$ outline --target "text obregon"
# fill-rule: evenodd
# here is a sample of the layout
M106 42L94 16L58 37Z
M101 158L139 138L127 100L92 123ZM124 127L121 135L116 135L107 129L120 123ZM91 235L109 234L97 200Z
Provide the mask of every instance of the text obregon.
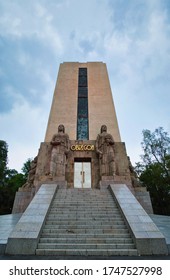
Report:
M94 149L94 145L86 144L78 144L76 145L72 145L71 148L72 151L94 151L95 147Z

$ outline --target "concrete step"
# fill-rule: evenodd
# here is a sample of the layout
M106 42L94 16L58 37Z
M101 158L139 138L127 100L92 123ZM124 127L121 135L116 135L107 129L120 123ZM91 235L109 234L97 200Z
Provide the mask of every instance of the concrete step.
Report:
M118 215L108 213L100 214L102 213L97 214L93 213L89 214L90 213L68 213L70 214L62 213L54 213L53 211L52 215L54 215L56 220L69 220L67 219L73 220L71 219L82 220L80 219L84 220L88 219L88 218L93 220L94 218L94 221L102 220L106 218L107 219L108 217L111 221L112 219L111 223L115 222L113 221L121 220L122 217Z
M91 224L100 226L105 225L112 225L114 223L116 225L124 225L124 221L118 219L113 221L114 220L107 220L101 219L103 220L97 219L99 220L90 219L92 220L82 219L76 219L72 220L68 219L63 220L59 220L55 218L48 218L46 221L46 225L52 224L52 225L56 224L54 225L91 225Z
M51 209L59 209L57 210L63 209L67 210L68 209L72 210L72 209L76 210L85 211L85 210L90 211L90 210L99 211L97 210L103 211L107 210L108 211L113 210L119 212L117 208L117 207L113 206L115 205L109 206L105 205L101 206L100 205L96 206L90 205L76 205L78 206L74 205L69 206L67 205L56 205L58 204L51 206Z
M53 205L59 206L62 207L67 205L70 206L91 206L93 205L94 207L101 206L101 207L104 206L111 206L112 208L113 204L115 206L117 205L113 202L115 201L108 201L102 202L104 201L99 202L98 200L96 203L96 200L92 201L87 201L89 202L84 201L84 200L76 202L72 201L56 201L56 199L53 203Z
M122 225L118 224L112 224L114 225L107 224L103 224L102 226L98 224L84 224L86 225L82 224L60 224L50 223L46 223L44 229L68 229L68 230L70 229L74 231L74 230L79 229L95 229L97 230L102 228L103 230L106 229L126 229L126 227L123 223Z
M39 243L38 245L38 249L46 249L44 250L53 249L87 249L106 249L104 250L111 249L120 249L118 250L127 249L135 249L135 248L134 244L116 244L112 243L110 244L104 243L94 244L90 244L84 243L86 244L80 243L82 244L78 244L72 243L74 244L69 243L65 244L66 243L61 244L51 243Z
M117 233L128 233L128 230L126 229L104 229L98 228L100 229L92 228L83 229L77 228L79 229L75 228L67 228L69 229L65 228L60 229L48 228L44 228L43 231L43 233L60 233L58 234L65 233L72 233L77 234L81 233L102 234L108 233L112 234Z
M102 204L106 202L111 203L112 203L112 198L113 197L102 197L96 196L93 198L87 197L87 198L75 196L75 198L74 199L60 198L61 199L54 198L54 202L61 203L61 202L72 203L80 204L81 203L87 203L89 204L93 202L96 204L97 203ZM115 203L115 201L113 201L114 205ZM97 197L97 201L96 199Z
M65 202L68 203L74 203L78 204L83 203L89 203L89 204L93 202L96 203L102 204L106 202L111 203L112 203L112 197L99 197L97 196L93 198L87 197L87 198L75 196L74 199L60 198L54 198L54 202L59 203ZM113 203L115 204L114 200ZM97 197L97 201L96 199Z
M51 237L44 237L40 238L40 243L53 243L60 244L58 243L65 244L71 244L75 243L78 244L83 243L94 244L107 243L111 244L115 243L120 244L131 244L133 243L131 238L122 238L118 237L112 238L114 237L107 238L103 235L102 234L102 238L94 238L80 237L82 236L78 237L77 236L73 237L68 237L67 235L67 238L59 237L61 238Z
M83 214L91 214L95 215L103 214L107 215L110 214L114 215L113 214L117 216L121 216L118 210L116 209L98 209L100 208L96 209L91 208L87 209L83 209L69 208L66 209L62 208L52 208L50 212L50 214L70 214L68 213L75 214L76 212L77 216L79 213L80 215Z
M117 249L112 250L112 249L90 249L79 249L81 250L75 249L46 249L48 250L42 249L36 249L36 254L39 255L51 255L68 256L137 256L138 254L136 249L125 249L121 250Z
M108 217L103 218L99 217L99 218L93 215L93 217L91 216L87 218L85 217L81 217L81 220L79 217L75 216L71 219L71 221L69 217L65 215L65 217L62 216L64 215L59 216L58 214L49 214L49 215L46 220L46 221L50 221L51 220L58 221L58 219L62 217L62 221L60 221L60 222L64 221L62 222L76 222L80 221L84 223L89 222L93 222L97 221L102 223L105 222L111 223L116 222L124 222L123 218L120 216L111 217L111 218L107 216Z
M62 207L67 208L69 207L74 208L81 208L79 209L84 208L82 209L91 208L98 209L98 208L102 209L109 208L107 209L113 208L117 209L117 206L112 203L113 204L105 204L107 203L99 204L99 203L94 205L93 203L89 204L83 203L85 204L77 204L73 203L75 204L69 203L71 204L65 203L53 203L52 207L50 208L56 208L54 207L60 208L64 208Z
M85 202L90 203L92 202L97 203L105 203L107 201L109 203L113 202L112 201L112 197L101 197L97 196L99 197L96 196L93 198L88 197L86 200L83 196L82 198L78 196L75 196L74 199L60 198L61 199L57 198L54 198L54 202L58 202L58 203L62 202L73 203L79 204L77 203L87 203ZM97 201L96 199L97 197ZM115 203L114 201L113 203Z
M96 220L108 218L113 220L112 221L116 219L120 219L123 218L119 215L111 213L111 214L104 213L102 214L94 214L92 213L89 217L89 214L85 213L73 213L69 214L53 212L54 213L50 213L50 218L52 214L55 218L60 220L64 219L62 220L68 219L72 220L73 219L88 219L88 218Z
M119 239L119 238L124 240L130 237L129 233L116 233L110 234L96 233L86 233L74 234L70 232L64 233L60 233L53 231L55 232L50 232L46 231L48 232L42 232L42 233L41 237L44 238L49 238L47 239L56 238L75 239L101 239L108 240L114 238Z
M82 196L82 197L74 195L76 196L72 197L59 197L59 195L56 195L58 196L54 198L54 201L62 202L62 201L78 203L82 202L86 202L88 203L93 201L95 203L103 203L107 201L108 203L113 201L111 196L97 196L97 195L93 197L90 196L86 197ZM96 199L97 197L97 201Z
M72 209L74 208L67 209L69 208L65 209L61 208L62 209L56 208L52 208L50 212L52 214L58 213L65 214L74 213L76 212L78 214L91 214L95 215L96 213L96 215L103 214L113 214L120 215L119 211L116 209L103 209L105 210L99 209L92 209L94 208L88 209Z
M61 196L60 198L59 194L56 195L58 196L54 198L54 201L66 201L79 203L80 201L84 202L88 202L93 201L96 203L97 202L105 202L107 199L108 203L110 200L111 202L112 196L104 196L98 195L90 196L92 195L84 196L79 196L75 194L76 195L72 196L68 197L68 196L63 197ZM97 201L95 200L97 197Z

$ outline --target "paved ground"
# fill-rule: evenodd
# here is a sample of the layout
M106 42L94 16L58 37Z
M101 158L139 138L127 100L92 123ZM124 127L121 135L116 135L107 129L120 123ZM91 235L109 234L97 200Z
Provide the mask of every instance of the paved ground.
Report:
M13 228L20 218L22 214L10 214L8 215L1 215L0 218L0 254L3 254L4 251L6 246L8 237Z
M10 256L6 255L0 255L0 260L170 260L170 255L166 256L160 256L162 255L154 256L131 256L133 257L125 256L120 256L102 257L93 257L91 256L87 257L83 256L77 257L79 256L68 256L70 257L62 256L41 256L29 255L31 256L25 255L14 255Z
M154 222L165 237L169 252L170 255L170 216L155 215L153 214L149 216L151 217L151 218Z

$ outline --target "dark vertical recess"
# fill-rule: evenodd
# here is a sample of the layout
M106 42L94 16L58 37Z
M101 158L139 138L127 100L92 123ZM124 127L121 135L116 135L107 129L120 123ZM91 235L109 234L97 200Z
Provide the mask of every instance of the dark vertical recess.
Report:
M89 138L89 133L88 114L88 89L87 72L87 68L79 68L78 87L78 101L77 120L77 140L88 140Z

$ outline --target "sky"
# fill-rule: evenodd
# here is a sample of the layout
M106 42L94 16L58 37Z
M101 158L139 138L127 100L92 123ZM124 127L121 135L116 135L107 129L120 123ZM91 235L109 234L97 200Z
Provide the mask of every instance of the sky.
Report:
M60 63L69 61L74 62L102 61L106 63L107 67L122 141L126 144L127 153L130 157L133 165L140 160L142 135L142 129L148 129L152 131L161 126L170 134L170 18L170 0L164 0L38 0L0 0L0 139L6 141L8 145L8 168L20 171L28 158L33 158L37 155L40 144L44 139L54 90Z

